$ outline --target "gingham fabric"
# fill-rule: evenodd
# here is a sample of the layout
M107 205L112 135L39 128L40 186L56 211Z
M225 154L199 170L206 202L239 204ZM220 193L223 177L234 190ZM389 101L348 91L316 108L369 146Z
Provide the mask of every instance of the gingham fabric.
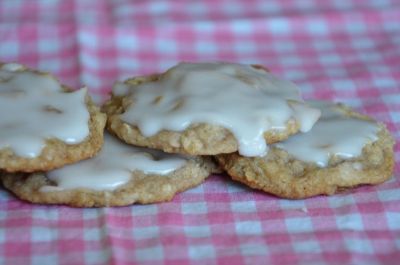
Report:
M130 76L162 71L180 61L195 61L218 60L266 65L273 72L298 84L305 98L326 99L343 102L385 123L398 142L400 134L400 1L394 0L268 0L196 0L152 0L108 0L53 0L1 0L0 5L0 60L20 62L55 74L63 82L75 88L86 84L96 99L104 99L114 81ZM204 184L176 196L172 202L153 205L138 205L118 208L76 209L60 206L32 205L18 200L4 190L0 190L0 264L239 264L400 264L400 166L396 163L394 176L389 182L373 187L363 187L330 197L320 196L304 200L283 200L236 184L224 175L212 175ZM399 145L395 146L397 162L400 152Z

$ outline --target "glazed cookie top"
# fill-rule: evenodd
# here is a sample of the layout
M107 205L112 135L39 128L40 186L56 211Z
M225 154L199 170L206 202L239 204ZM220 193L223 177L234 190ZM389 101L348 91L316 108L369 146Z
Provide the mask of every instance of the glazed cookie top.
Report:
M346 108L339 104L320 101L311 101L310 105L322 110L322 116L309 132L295 135L284 141L275 144L276 147L283 149L298 159L307 162L313 162L322 167L327 166L330 158L336 156L345 159L349 159L361 155L363 147L367 144L377 140L380 128L378 124L371 120L363 119L354 115L350 115Z
M61 84L54 78L48 74L35 71L27 68L22 65L14 63L0 64L0 114L0 149L9 148L17 155L21 157L32 158L39 156L45 145L46 139L55 138L60 140L68 144L77 144L83 141L89 134L89 130L88 123L90 116L85 104L85 98L88 91L84 88L74 92L66 93Z
M46 186L42 187L42 191L54 191L54 189L59 189L63 190L67 189L84 188L95 190L113 190L126 183L131 179L132 173L136 170L149 174L166 175L180 168L186 164L187 160L184 156L165 153L161 151L131 146L123 143L117 139L105 133L104 145L102 149L96 157L73 164L48 172L47 176L51 181L55 182L58 186Z
M268 150L267 144L264 138L264 132L272 130L285 130L288 119L294 119L299 123L301 132L308 132L319 117L321 111L310 107L302 102L299 91L293 83L279 79L263 69L247 65L224 63L181 63L160 76L158 80L135 85L129 85L125 83L117 83L112 91L115 96L125 96L130 98L133 102L120 117L123 121L137 126L145 137L153 136L162 130L181 131L196 123L204 123L222 126L230 130L238 142L240 154L246 156L260 156L265 154Z

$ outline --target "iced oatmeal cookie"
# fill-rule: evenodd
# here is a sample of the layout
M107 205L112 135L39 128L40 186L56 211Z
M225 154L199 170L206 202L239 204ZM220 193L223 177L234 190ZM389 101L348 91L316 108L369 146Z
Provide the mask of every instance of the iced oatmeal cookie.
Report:
M14 63L0 64L0 123L0 170L11 172L28 172L49 170L84 159L91 157L97 153L103 144L103 134L106 118L92 102L85 88L75 91L64 86L49 74L30 69L22 65Z
M209 157L198 157L168 154L161 151L144 148L140 148L125 144L115 137L105 134L104 146L96 157L44 173L0 173L0 178L4 186L21 199L35 203L48 204L63 204L75 207L105 207L130 205L136 203L143 204L170 201L176 193L186 190L202 183L214 169L215 165L211 162Z
M310 130L320 115L320 111L307 105L302 101L297 87L291 82L279 79L261 67L256 66L228 63L181 63L162 74L133 78L114 85L111 99L102 107L108 116L107 129L129 144L161 149L166 152L196 155L210 155L237 152L245 156L260 156L267 152L269 144L283 140L300 131L305 132Z
M368 117L357 113L343 105L324 102L315 102L311 105L322 110L322 117L309 132L295 135L284 141L273 145L266 156L250 158L241 156L237 153L220 155L216 157L222 167L234 179L256 189L262 190L280 197L296 199L325 194L330 195L342 190L365 184L377 184L383 182L391 177L394 163L393 145L394 141L384 125L377 123Z

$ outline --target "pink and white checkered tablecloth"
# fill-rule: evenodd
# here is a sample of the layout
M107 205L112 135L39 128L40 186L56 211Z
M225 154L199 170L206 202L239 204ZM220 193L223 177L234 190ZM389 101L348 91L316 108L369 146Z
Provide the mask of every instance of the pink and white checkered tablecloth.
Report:
M398 142L400 134L400 1L396 0L202 0L132 0L0 0L0 61L17 61L39 69L52 72L64 82L74 87L86 85L97 99L103 98L115 80L133 75L162 71L180 61L221 60L266 65L274 72L297 83L301 88L305 98L315 98L341 101L385 123ZM400 264L400 166L397 162L394 176L390 181L375 187L365 187L330 197L319 197L294 201L279 199L232 182L227 176L212 175L203 185L178 195L172 202L153 205L92 209L75 209L62 206L33 205L19 201L7 192L0 189L0 264L231 264ZM396 160L400 158L400 146L396 145Z

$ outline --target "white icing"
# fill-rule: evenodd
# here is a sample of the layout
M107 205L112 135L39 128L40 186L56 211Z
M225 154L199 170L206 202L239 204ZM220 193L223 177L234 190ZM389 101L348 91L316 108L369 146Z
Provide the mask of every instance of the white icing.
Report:
M20 71L24 67L13 64L4 64L0 69L0 149L7 148L11 148L15 154L22 157L33 158L39 156L45 144L45 140L51 138L56 138L69 144L76 144L84 140L89 133L88 123L89 119L89 114L86 108L85 101L85 97L87 93L87 89L83 89L70 93L63 93L60 83L55 79L48 75L36 73L28 70Z
M321 111L315 111L315 108L309 107L311 106L306 105L302 102L294 101L289 101L289 104L293 110L293 114L297 121L303 121L300 125L300 132L307 132L312 129L312 128L321 115Z
M1 67L2 70L10 71L12 72L19 71L24 69L26 68L22 65L17 63L6 63L8 64L3 64Z
M375 122L367 121L347 116L337 105L331 103L315 101L310 103L312 106L320 108L323 111L320 119L309 132L295 135L282 142L275 144L275 146L284 149L298 159L304 161L316 163L319 167L326 167L330 158L335 155L346 159L356 157L360 155L365 144L378 140L377 134L379 127ZM355 169L359 166L354 165Z
M246 156L261 156L267 152L267 145L263 135L267 130L284 130L289 119L294 117L300 123L303 131L308 131L319 117L320 111L306 106L302 101L297 87L291 82L279 79L268 72L245 65L222 63L201 63L195 64L183 63L172 68L160 77L158 81L129 86L117 83L113 91L114 95L124 95L129 97L135 102L120 116L122 120L131 124L137 125L143 135L148 137L156 134L162 130L183 131L193 123L205 123L219 125L230 130L236 138L239 144L239 154ZM288 100L297 104L289 105Z
M65 189L86 188L94 190L112 190L126 183L131 179L133 171L138 170L148 174L166 175L183 166L187 161L184 157L173 154L167 154L160 151L136 147L126 144L105 133L105 141L101 151L96 157L73 164L48 172L46 176L57 184L57 189ZM55 190L46 186L42 188L42 192Z

